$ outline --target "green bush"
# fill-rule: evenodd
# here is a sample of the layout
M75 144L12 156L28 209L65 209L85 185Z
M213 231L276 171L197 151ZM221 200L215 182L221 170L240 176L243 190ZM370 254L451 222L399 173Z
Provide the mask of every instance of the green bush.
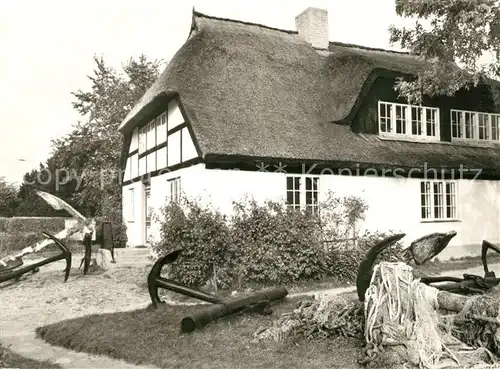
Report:
M53 234L57 233L65 228L65 218L49 217L13 217L11 218L0 218L0 254L4 255L14 251L17 251L36 243L44 238L41 232L46 231Z
M170 272L177 280L190 286L199 286L214 278L214 265L217 269L217 286L226 287L232 284L233 276L228 274L231 256L229 228L222 214L209 207L204 207L194 201L183 200L182 204L170 203L162 209L161 233L161 241L152 244L153 252L164 253L180 248L184 249L181 256L170 268Z
M326 271L326 265L325 254L321 240L321 225L319 218L310 215L303 211L284 207L278 202L268 201L262 206L253 201L248 201L244 203L234 202L234 215L232 219L231 235L234 246L234 255L236 263L239 267L238 271L240 282L246 281L250 282L278 284L320 278Z
M351 282L355 281L360 263L365 257L368 251L378 242L394 234L393 232L384 233L382 232L371 232L367 231L354 241L346 243L335 245L331 247L329 260L331 260L330 269L330 274L335 277L338 281L345 282ZM399 257L398 253L402 250L403 244L399 241L385 250L378 256L376 263L383 261L394 261Z
M345 246L345 250L337 250L333 253L325 247L324 240L334 237L345 244L345 239L354 232L358 221L364 218L366 206L361 199L352 197L335 198L331 192L324 203L320 205L321 217L311 215L307 212L288 208L281 203L270 201L260 204L248 199L233 203L234 212L231 217L227 218L209 206L202 206L196 201L182 200L181 204L167 204L155 218L160 224L160 241L152 244L153 251L162 254L178 248L184 249L179 261L169 267L170 274L175 279L192 286L201 286L213 279L221 287L240 287L243 283L278 284L316 279L339 272L348 266L353 254L352 247ZM345 273L345 278L352 279L352 275Z

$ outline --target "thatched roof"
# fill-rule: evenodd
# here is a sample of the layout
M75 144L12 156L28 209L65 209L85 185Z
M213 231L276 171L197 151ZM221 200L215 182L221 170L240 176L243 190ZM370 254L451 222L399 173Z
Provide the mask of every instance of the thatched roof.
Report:
M331 43L328 52L317 51L299 37L296 32L273 29L268 27L212 17L194 12L191 36L175 55L163 73L128 115L120 127L121 132L128 132L146 116L162 98L174 93L178 94L204 157L218 155L319 160L406 166L430 165L450 167L462 164L476 167L487 167L500 173L500 149L463 147L444 143L416 143L381 140L375 135L353 133L349 125L335 124L349 116L364 86L376 70L386 70L407 74L415 73L424 63L415 56L407 54L336 43Z

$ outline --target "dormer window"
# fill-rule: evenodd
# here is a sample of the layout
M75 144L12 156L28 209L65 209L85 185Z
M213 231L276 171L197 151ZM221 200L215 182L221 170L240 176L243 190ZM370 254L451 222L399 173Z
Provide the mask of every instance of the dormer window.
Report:
M418 106L413 105L379 101L378 107L379 127L379 135L382 137L400 139L407 139L431 141L440 141L439 118L439 109L434 107Z
M493 114L473 111L451 110L451 117L452 139L459 141L492 142L500 142L500 114Z

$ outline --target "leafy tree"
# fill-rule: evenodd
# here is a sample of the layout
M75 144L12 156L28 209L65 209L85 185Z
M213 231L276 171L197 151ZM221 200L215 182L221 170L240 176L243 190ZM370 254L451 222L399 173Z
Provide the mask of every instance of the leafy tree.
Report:
M15 209L17 205L17 188L12 184L6 181L5 177L0 177L0 217L12 217L15 213Z
M70 196L57 191L56 187L55 168L49 164L47 165L40 164L39 169L34 169L30 172L26 173L23 178L23 182L20 187L17 193L17 205L15 211L15 216L68 216L67 212L55 210L36 194L34 190L40 190L55 194L67 202Z
M142 55L136 59L131 58L123 66L123 72L119 73L104 62L103 58L94 57L95 67L93 75L88 77L92 83L89 91L78 90L72 93L75 98L72 106L86 120L75 123L70 133L52 141L52 153L46 164L25 174L18 196L17 215L36 216L65 215L54 210L35 194L36 188L56 195L76 208L86 216L97 216L99 220L106 220L112 223L117 245L123 244L125 228L121 220L121 192L119 163L123 139L117 128L128 113L158 77L161 61L151 61Z
M419 73L418 78L410 80L398 79L395 88L399 93L407 98L409 102L420 103L423 95L431 96L442 95L452 96L458 90L475 86L480 82L490 83L489 78L497 79L500 75L500 0L395 0L396 15L414 21L413 27L390 27L390 43L399 43L401 47L421 56L430 63ZM495 87L493 93L498 93Z
M50 159L50 163L58 173L60 180L58 184L59 191L69 195L68 202L73 203L86 215L98 215L101 219L111 221L115 230L124 227L121 220L121 178L119 165L123 139L122 135L118 132L118 126L159 75L160 61L150 61L143 55L136 59L132 58L123 65L123 73L119 73L104 62L103 58L94 57L95 67L93 76L88 77L92 83L90 91L79 90L73 93L75 100L72 107L87 120L74 125L72 131L66 136L52 141L53 153Z

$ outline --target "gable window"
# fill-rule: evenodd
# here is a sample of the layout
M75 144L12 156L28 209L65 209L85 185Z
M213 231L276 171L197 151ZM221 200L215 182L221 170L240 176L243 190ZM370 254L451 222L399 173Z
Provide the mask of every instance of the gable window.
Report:
M500 118L500 114L492 114L480 112L456 110L452 109L450 112L451 119L452 139L478 141L500 141L500 134L499 130Z
M165 112L156 118L156 144L158 145L162 144L166 142L167 136L167 116Z
M145 126L139 129L139 145L138 150L139 154L140 154L146 151L146 132L147 126Z
M440 140L439 119L439 109L437 108L387 102L379 101L378 108L379 132L380 136L384 137L401 138L413 138L419 140Z
M457 220L458 216L457 211L457 181L437 181L422 181L420 185L421 199L421 219L426 221L441 220Z
M319 189L318 187L319 183L319 177L303 176L288 176L286 179L286 202L289 207L296 209L301 209L311 214L317 214L319 209L318 201Z
M436 108L422 108L420 114L425 114L425 120L426 128L425 126L426 135L429 137L435 137L439 134L437 134L439 126L439 110Z
M489 136L490 137L488 128L489 122L489 118L488 114L484 114L480 113L476 116L478 116L478 139L485 140L489 140Z
M176 177L168 180L169 186L169 198L171 202L179 203L181 198L181 181L180 177Z
M147 131L146 138L146 149L149 150L153 148L156 144L156 135L155 124L155 120L152 121L146 125L146 133Z

